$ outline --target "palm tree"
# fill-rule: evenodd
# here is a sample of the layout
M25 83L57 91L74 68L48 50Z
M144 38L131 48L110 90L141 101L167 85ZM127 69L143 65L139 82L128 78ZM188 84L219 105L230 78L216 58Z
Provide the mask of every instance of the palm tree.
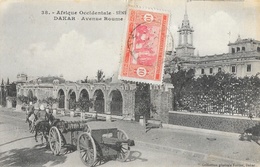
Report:
M97 82L102 82L104 80L105 76L103 71L102 70L98 70L97 73L97 77L96 75L97 79Z

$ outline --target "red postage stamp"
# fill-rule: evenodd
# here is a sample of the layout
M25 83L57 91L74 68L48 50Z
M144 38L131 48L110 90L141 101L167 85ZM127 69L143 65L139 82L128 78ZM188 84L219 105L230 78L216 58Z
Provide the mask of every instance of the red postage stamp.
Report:
M121 65L121 69L119 75L119 79L132 81L149 83L154 84L161 84L162 82L164 62L166 44L166 40L169 18L169 14L162 12L147 11L145 10L130 8L128 11L127 29L126 38L124 43L122 64Z

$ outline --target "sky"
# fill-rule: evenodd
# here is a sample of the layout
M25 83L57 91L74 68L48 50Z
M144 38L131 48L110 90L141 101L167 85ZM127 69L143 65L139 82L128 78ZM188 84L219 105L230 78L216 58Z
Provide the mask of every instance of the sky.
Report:
M98 69L102 69L107 77L111 76L118 70L120 65L123 41L125 37L125 25L126 15L117 15L116 11L126 11L128 4L134 5L140 8L157 11L165 11L170 13L171 19L169 24L168 31L173 36L174 48L178 45L178 36L177 31L182 21L184 16L186 0L137 0L133 1L121 0L70 0L57 0L53 1L33 0L2 0L0 3L0 79L15 81L17 74L23 72L30 76L58 76L63 75L65 79L73 81L82 80L87 76L94 79ZM257 0L246 0L206 1L194 0L187 3L187 10L190 23L194 30L193 36L194 40L195 53L201 56L224 53L228 52L228 42L234 42L239 35L243 38L251 38L260 40L260 25L259 21L260 9L260 2ZM82 17L100 17L103 19L106 15L83 15L79 14L80 11L87 12L93 12L107 11L113 13L108 17L123 18L123 21L91 21L81 20ZM55 20L54 16L70 16L57 14L58 11L77 12L74 16L77 20ZM169 42L173 40L168 38Z

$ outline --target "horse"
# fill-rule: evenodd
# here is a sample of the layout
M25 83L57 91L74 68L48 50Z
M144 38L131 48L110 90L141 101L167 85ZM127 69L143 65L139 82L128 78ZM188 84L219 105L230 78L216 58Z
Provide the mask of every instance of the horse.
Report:
M39 135L41 135L41 140L43 144L43 139L44 137L47 143L48 146L48 137L49 131L52 126L55 119L53 115L51 114L46 114L46 120L42 121L40 121L37 125L36 124L34 128L35 134L35 141L38 142L37 137Z
M34 131L34 124L37 119L36 113L35 115L34 113L29 116L31 117L26 118L26 124L28 121L29 126L29 130L32 134Z

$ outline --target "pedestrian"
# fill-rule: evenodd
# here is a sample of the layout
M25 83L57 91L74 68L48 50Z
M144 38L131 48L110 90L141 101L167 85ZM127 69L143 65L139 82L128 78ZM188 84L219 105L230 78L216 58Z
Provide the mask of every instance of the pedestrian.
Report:
M32 102L29 102L29 107L28 105L27 112L26 121L24 122L29 122L29 118L30 118L33 113L34 115L34 110L35 110L34 106Z
M253 118L253 114L250 112L248 117L252 120Z

